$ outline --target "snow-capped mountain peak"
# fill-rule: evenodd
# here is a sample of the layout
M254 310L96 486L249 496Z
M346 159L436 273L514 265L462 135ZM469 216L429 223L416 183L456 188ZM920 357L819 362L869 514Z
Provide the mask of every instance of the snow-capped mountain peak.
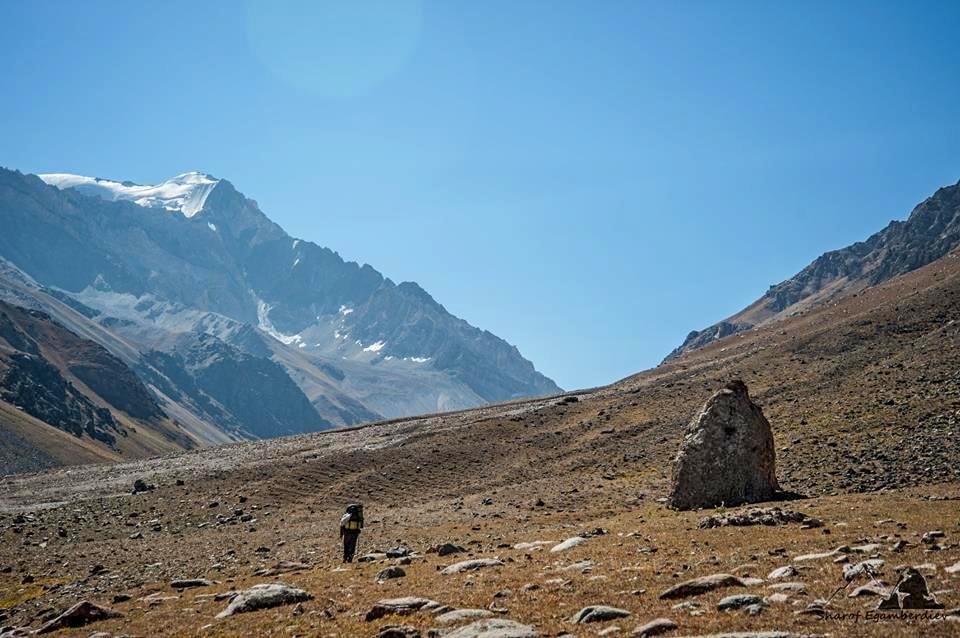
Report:
M45 182L60 189L73 188L87 195L92 195L108 201L127 200L144 207L159 208L179 212L188 217L193 217L202 209L208 196L219 181L209 175L199 172L189 172L181 174L155 185L143 185L64 173L54 173L37 175Z

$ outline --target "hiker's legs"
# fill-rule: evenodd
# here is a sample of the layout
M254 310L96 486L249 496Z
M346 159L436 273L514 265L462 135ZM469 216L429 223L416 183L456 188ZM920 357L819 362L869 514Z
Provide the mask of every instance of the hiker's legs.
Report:
M356 549L359 533L350 531L351 532L345 532L343 539L344 543L344 562L352 562Z

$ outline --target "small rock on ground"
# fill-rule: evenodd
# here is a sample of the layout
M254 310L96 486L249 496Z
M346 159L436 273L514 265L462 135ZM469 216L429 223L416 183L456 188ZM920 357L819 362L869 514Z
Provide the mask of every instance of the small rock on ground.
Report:
M443 613L435 618L438 623L447 625L452 624L457 624L469 620L474 620L480 618L488 618L493 616L493 612L483 609L471 609L456 609Z
M677 623L667 618L657 618L635 629L630 635L638 638L648 638L666 633L674 630L678 628Z
M462 627L444 635L444 638L540 638L540 634L536 631L534 627L506 619L484 619Z
M439 573L446 575L468 571L473 571L484 568L502 566L504 563L498 559L474 559L470 560L464 561L448 566Z
M65 628L74 628L84 626L94 622L119 616L118 613L108 608L97 605L88 601L81 601L48 622L36 631L37 635Z
M748 584L742 579L733 575L720 573L693 579L679 583L669 588L659 595L661 599L669 599L684 598L698 595L721 588L730 587L744 587Z
M622 609L601 605L596 606L589 606L582 609L570 619L571 622L579 624L583 623L602 622L631 616L630 612Z
M762 604L762 597L752 594L738 594L725 597L718 602L717 609L721 611L731 609L737 609L752 605Z

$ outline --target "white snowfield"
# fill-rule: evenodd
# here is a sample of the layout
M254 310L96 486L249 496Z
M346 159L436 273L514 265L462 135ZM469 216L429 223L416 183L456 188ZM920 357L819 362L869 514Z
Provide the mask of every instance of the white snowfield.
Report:
M60 189L73 188L84 194L96 196L108 201L127 200L144 207L159 208L182 213L186 217L192 217L202 210L207 197L219 181L206 174L198 172L188 172L174 177L156 185L142 185L64 173L38 174L44 182Z

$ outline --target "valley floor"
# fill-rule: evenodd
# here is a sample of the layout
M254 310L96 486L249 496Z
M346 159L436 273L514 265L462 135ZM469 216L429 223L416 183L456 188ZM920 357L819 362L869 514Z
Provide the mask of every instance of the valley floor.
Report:
M543 636L592 636L615 625L626 633L656 617L672 618L680 627L669 636L766 629L830 636L960 636L960 625L947 619L866 619L878 598L846 595L870 579L861 575L846 588L839 556L797 562L797 556L848 546L851 564L874 556L883 561L879 578L893 584L899 565L918 566L947 610L960 608L960 406L960 258L953 256L809 314L733 336L617 384L581 393L324 433L225 446L132 463L83 466L0 479L0 625L35 627L81 599L111 606L123 615L73 632L80 637L98 631L145 636L244 635L375 636L382 625L401 622L426 630L438 626L439 618L426 613L364 621L377 599L419 595L456 608L495 608L494 614L533 626ZM824 527L802 530L798 524L698 529L698 520L712 512L673 512L657 501L667 492L671 464L689 417L713 392L735 378L743 379L773 426L780 486L808 498L774 504L821 519ZM361 553L404 545L415 552L402 577L377 583L374 578L392 559L340 567L336 524L345 504L357 499L364 502L368 526L360 541ZM275 579L304 588L312 601L217 620L226 603L214 595ZM756 615L716 610L720 597L738 593L772 596L770 571L793 563L795 584ZM683 580L718 573L746 574L764 580L680 600L660 600L660 593ZM606 604L631 612L625 619L581 626L568 621L581 607ZM440 569L467 558L498 558L504 564L465 574L443 575ZM282 560L302 562L307 567L273 577L253 574ZM794 614L818 598L831 598L828 618ZM591 534L587 542L563 552L549 552L551 545L580 534ZM211 585L179 591L169 584L175 579L203 577ZM427 549L449 541L467 551L441 557ZM136 478L158 486L156 490L130 495ZM536 549L516 549L516 543L550 541ZM926 544L920 540L934 529L945 534ZM898 553L893 548L899 539L910 542Z

